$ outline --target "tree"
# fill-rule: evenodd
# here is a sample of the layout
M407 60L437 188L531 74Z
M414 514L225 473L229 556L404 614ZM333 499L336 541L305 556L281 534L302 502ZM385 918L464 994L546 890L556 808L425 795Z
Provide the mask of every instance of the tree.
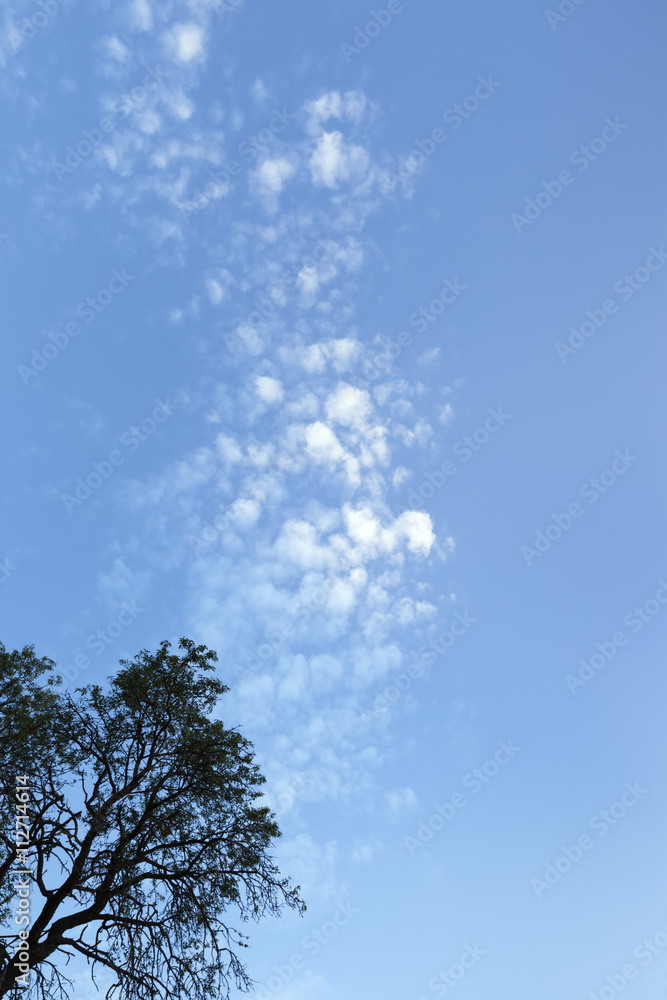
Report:
M7 923L16 911L16 885L29 880L32 896L29 928L24 929L20 955L28 960L32 990L37 1000L61 1000L72 983L62 969L75 954L84 957L93 974L105 967L114 979L105 996L126 1000L180 1000L183 996L203 1000L218 991L227 998L232 984L245 991L253 984L235 948L247 947L247 937L228 921L226 912L231 906L242 921L280 913L285 906L305 912L297 887L281 876L268 851L280 832L269 808L255 804L265 779L253 761L253 745L243 736L210 715L227 688L211 671L217 654L186 639L179 640L180 656L169 652L171 644L163 641L155 655L143 650L131 661L122 661L106 692L97 684L77 689L75 698L58 690L55 676L45 688L38 680L55 666L49 659L37 660L32 647L10 654L0 645L0 916ZM21 941L17 933L0 935L0 998L15 990L26 996L16 979L21 970L13 953ZM13 832L17 811L16 777L25 777L29 786L29 851L22 855ZM15 876L28 863L33 875Z

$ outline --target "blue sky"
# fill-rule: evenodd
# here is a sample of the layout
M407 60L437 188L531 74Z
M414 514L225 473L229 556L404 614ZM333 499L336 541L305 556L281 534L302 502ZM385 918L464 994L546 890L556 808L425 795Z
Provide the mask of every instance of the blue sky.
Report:
M667 993L663 648L667 617L663 380L667 221L664 210L664 6L591 0L558 4L408 1L372 8L353 0L275 5L262 0L13 3L1 14L4 198L0 260L7 352L2 395L5 466L2 567L3 642L53 657L71 686L108 677L122 658L185 634L216 649L230 692L222 715L254 741L281 828L280 863L302 886L309 912L254 928L247 963L261 996L278 1000L514 996L652 999Z

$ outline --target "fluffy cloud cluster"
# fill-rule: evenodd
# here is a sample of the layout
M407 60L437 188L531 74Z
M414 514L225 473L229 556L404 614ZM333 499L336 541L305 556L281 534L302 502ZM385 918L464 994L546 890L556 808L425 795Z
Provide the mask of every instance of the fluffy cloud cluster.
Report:
M418 405L419 391L402 379L364 390L353 383L368 347L353 322L353 302L361 270L373 256L363 232L367 217L381 205L378 164L367 138L375 110L362 92L331 90L295 106L288 126L261 142L271 119L267 87L254 81L249 119L203 102L199 83L210 45L210 4L195 0L171 13L151 0L132 0L127 11L129 35L143 44L142 63L167 65L164 83L114 129L75 180L84 184L90 212L103 196L117 204L131 226L143 229L160 265L182 268L191 258L197 260L197 282L165 314L175 324L198 323L207 378L196 403L205 417L200 440L161 473L123 487L124 509L142 525L126 549L144 560L140 586L146 594L161 574L176 570L186 620L182 629L219 650L228 664L241 666L232 695L238 716L266 734L266 768L280 786L294 774L308 773L312 779L302 796L338 798L364 788L381 755L358 722L372 687L400 668L437 614L437 601L416 583L421 568L439 548L431 516L418 509L392 514L390 502L410 474L394 452L430 447L432 429ZM107 104L136 83L126 44L109 32L104 50ZM244 162L241 144L256 136L257 155ZM226 177L225 165L237 158L239 173ZM121 584L131 569L113 570ZM99 582L108 591L111 573Z
M368 154L361 146L346 142L340 131L323 132L316 147L309 160L313 183L335 189L343 182L354 180L361 181L368 170L369 162Z
M435 541L430 515L420 511L408 511L384 525L369 507L354 508L346 503L342 508L340 529L323 538L315 525L305 520L289 520L284 526L276 542L276 552L283 561L304 570L319 569L329 572L344 571L382 557L399 556L393 562L402 562L401 551L404 545L411 553L427 557Z

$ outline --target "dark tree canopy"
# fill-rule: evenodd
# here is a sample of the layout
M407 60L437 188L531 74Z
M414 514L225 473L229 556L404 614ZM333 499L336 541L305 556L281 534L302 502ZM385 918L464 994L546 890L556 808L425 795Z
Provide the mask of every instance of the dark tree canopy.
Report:
M75 697L59 691L54 676L45 684L39 680L55 666L48 659L37 660L32 647L9 653L0 645L0 840L0 915L8 932L0 936L0 998L13 991L45 1000L66 998L71 981L63 970L71 955L83 956L94 973L104 967L115 979L107 994L121 1000L175 1000L228 995L232 984L246 991L253 984L236 952L248 938L227 920L230 907L241 921L281 912L283 906L305 911L298 889L281 876L269 852L280 831L268 808L254 805L265 779L253 761L253 745L237 731L209 718L227 688L212 672L216 653L185 639L179 641L180 657L164 641L155 654L143 650L131 661L124 661L106 691L96 684L77 689ZM29 779L30 923L26 930L30 991L17 984L14 952L19 942L16 920L18 869L26 868L25 855L18 854L15 833L17 775Z

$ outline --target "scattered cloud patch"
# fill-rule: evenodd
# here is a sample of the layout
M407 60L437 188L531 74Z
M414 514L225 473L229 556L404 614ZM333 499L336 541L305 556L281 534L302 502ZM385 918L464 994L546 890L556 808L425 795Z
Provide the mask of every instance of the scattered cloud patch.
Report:
M338 188L342 181L360 180L368 169L369 157L365 150L360 145L346 144L342 134L338 131L322 133L310 160L311 176L314 184L332 189Z
M282 190L287 180L293 176L295 172L295 168L291 162L285 158L280 158L272 160L266 160L261 164L256 173L256 176L260 186L264 191L275 194L279 194Z
M402 789L392 790L385 792L385 799L389 813L393 817L397 818L405 813L414 811L418 805L418 800L412 788L408 787Z
M267 376L258 376L255 380L255 385L257 394L262 400L268 404L278 403L282 401L284 397L284 389L280 380Z
M139 31L150 31L153 26L153 17L151 7L149 0L132 0L128 8L129 21L131 26Z
M205 36L203 28L193 23L177 23L166 33L165 40L169 54L178 63L185 64L200 60L203 56L204 52Z

